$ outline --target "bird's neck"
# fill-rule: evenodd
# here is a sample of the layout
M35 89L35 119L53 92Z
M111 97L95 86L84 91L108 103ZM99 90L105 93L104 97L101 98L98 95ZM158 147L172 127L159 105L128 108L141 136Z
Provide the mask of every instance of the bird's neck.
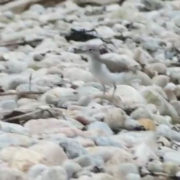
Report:
M90 70L94 72L95 71L99 71L101 69L102 65L102 63L98 60L96 59L100 57L94 55L92 56L90 56Z
M100 59L100 54L90 54L90 57L92 61L98 61L99 63Z

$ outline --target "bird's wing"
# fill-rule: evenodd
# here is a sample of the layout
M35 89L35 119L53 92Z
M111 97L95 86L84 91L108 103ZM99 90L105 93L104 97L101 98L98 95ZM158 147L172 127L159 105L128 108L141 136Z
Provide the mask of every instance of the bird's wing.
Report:
M121 55L114 53L109 53L102 55L100 59L100 61L106 65L109 70L109 71L114 72L124 72L131 71L135 70L135 66L139 64L134 61L134 60L130 58L125 55Z

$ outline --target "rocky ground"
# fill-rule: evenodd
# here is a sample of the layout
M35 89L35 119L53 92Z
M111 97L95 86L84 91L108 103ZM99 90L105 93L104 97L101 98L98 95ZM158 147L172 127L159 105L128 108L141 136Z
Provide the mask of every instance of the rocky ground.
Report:
M180 89L180 0L128 0L119 2L107 0L68 0L50 5L42 1L38 4L31 4L18 8L21 4L12 4L8 2L0 6L0 137L0 180L131 180L161 180L180 179ZM122 60L130 64L136 62L141 69L136 77L139 80L135 83L130 83L132 79L129 75L124 84L118 85L114 99L111 94L113 88L109 86L105 97L101 85L88 69L88 57L80 54L75 54L72 49L90 41L98 41L102 42Z

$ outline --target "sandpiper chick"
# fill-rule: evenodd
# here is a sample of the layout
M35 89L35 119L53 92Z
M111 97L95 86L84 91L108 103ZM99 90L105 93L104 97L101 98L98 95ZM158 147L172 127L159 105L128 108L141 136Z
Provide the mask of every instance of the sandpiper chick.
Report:
M105 85L112 85L113 87L113 92L112 96L114 97L116 89L116 84L122 82L128 71L129 72L135 72L137 68L136 66L131 66L125 62L121 61L116 61L116 58L114 61L108 58L108 55L110 55L106 49L105 46L101 45L85 44L83 47L76 49L73 50L77 53L82 53L88 55L90 58L90 66L89 68L92 74L99 80L103 87L103 93L105 94L106 89Z

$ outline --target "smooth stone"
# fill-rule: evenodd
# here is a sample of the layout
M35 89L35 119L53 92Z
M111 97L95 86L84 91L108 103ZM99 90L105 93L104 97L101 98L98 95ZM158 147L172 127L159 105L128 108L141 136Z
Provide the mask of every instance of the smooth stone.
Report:
M169 116L164 116L156 114L154 114L152 115L152 119L153 119L155 123L159 124L163 124L168 125L172 124L172 118Z
M127 118L126 122L125 120L125 124L124 128L128 130L142 130L140 129L144 128L142 124L138 121L134 119L130 118Z
M12 74L20 73L24 71L27 67L27 64L26 63L22 61L23 62L16 60L10 60L5 64L6 70L6 72Z
M17 108L17 103L15 99L10 99L12 100L8 99L10 100L6 99L8 100L2 100L0 103L0 108L10 110L15 110L13 109Z
M46 134L61 133L65 132L66 127L67 128L71 128L69 127L73 125L70 125L67 121L63 120L59 120L52 118L48 118L50 119L39 119L33 120L35 119L30 120L24 124L24 126L31 134L36 135Z
M139 107L132 112L130 116L132 117L130 118L136 119L147 118L151 118L153 114L153 112L151 112L151 110L146 106L142 107Z
M147 87L149 88L144 88L142 91L142 95L143 95L147 102L148 103L150 104L154 104L157 108L159 111L161 115L167 115L171 116L174 123L179 121L178 115L176 111L170 103L166 101L165 97L163 97L163 91L161 89L157 90L159 89L155 89L152 87Z
M145 66L145 72L151 76L153 76L157 74L166 74L167 69L165 64L161 63L151 63L153 64L149 64Z
M72 179L74 175L75 175L82 169L80 165L77 163L73 161L69 160L68 162L68 160L64 162L63 166L66 171L67 175L70 180L71 177Z
M77 89L77 90L79 97L79 98L83 96L91 96L96 95L101 93L101 91L97 88L90 86L82 86Z
M173 83L168 83L164 88L165 94L166 92L167 97L170 102L173 101L177 100L177 98L175 94L176 89L176 85Z
M90 167L94 168L92 167L97 167L102 168L104 165L104 161L101 156L95 155L97 156L86 155L82 155L84 156L81 156L75 159L76 164L77 163L82 167Z
M42 101L47 103L48 104L57 104L58 102L59 106L61 103L62 105L66 103L68 101L72 101L77 99L76 94L74 90L70 88L63 88L58 87L54 88L46 92L46 93L42 95L41 99Z
M35 4L31 6L29 10L30 11L37 12L35 13L41 14L45 12L45 8L41 5L39 4Z
M132 109L145 104L145 100L141 94L134 88L130 86L126 85L118 85L116 91L115 96L119 97L120 99L120 104L123 104L124 107L128 109Z
M20 171L15 169L9 168L2 168L1 166L0 171L0 179L3 180L26 180L26 178L25 174L24 174Z
M29 133L28 129L20 125L12 123L4 122L1 121L0 124L0 130L4 132L10 133L14 133L24 135L29 135Z
M167 67L167 72L169 76L173 81L177 81L180 82L180 69L177 67L169 67L168 69Z
M153 80L153 84L157 85L163 88L167 85L169 81L169 77L165 75L159 75L154 77L153 76L152 82Z
M179 16L175 18L174 21L175 25L179 27L180 27L180 21L179 23L180 19L180 16Z
M34 145L29 148L29 149L34 151L44 156L45 158L46 156L46 164L51 165L61 165L67 158L67 157L62 148L58 145L52 142L48 141L41 141L43 142L39 142L39 143Z
M177 173L179 170L179 164L176 164L178 163L171 161L173 162L167 162L163 163L163 171L169 175L171 177L175 177Z
M126 176L126 180L141 180L141 176L138 174L130 173Z
M36 178L40 178L41 175L43 171L44 171L49 168L48 167L48 166L41 164L37 164L33 166L32 166L29 170L27 174L29 179L30 180L34 180Z
M180 101L176 100L172 101L171 100L171 104L175 109L179 116L180 114Z
M156 160L155 161L149 162L148 161L147 168L148 170L153 173L162 172L163 172L163 165L160 161Z
M34 143L34 140L27 136L13 133L4 133L0 134L0 149L10 146L19 146L28 147Z
M138 120L139 124L144 127L145 130L155 131L156 127L156 126L153 120L151 119L146 118L142 118Z
M123 147L123 145L118 142L114 141L113 138L109 137L96 137L95 139L94 137L95 144L98 146L112 146L119 147Z
M94 179L92 180L114 180L114 177L107 173L100 173L96 174L93 174L92 178Z
M164 162L169 162L174 163L179 165L180 163L180 152L176 151L172 151L170 152L166 152L163 157Z
M41 86L46 86L51 88L58 85L58 84L62 84L63 82L61 75L57 74L46 74L46 75L38 77L33 78L32 76L32 84L35 84Z
M62 147L69 159L71 159L87 154L87 152L85 148L80 144L76 141L71 139L65 139L67 138L59 140L59 145Z
M163 146L170 147L172 146L172 142L165 137L164 136L160 136L158 139L157 143Z
M10 79L8 83L8 89L15 89L21 84L23 84L27 82L28 81L28 77L21 76L17 75L19 76L16 76Z
M116 164L122 161L123 162L127 161L131 161L133 157L132 156L130 153L118 147L108 146L97 146L93 147L90 147L86 148L89 154L93 156L98 156L103 158L104 162L109 162L109 164ZM117 156L117 158L115 158L115 153Z
M87 130L90 131L95 132L95 135L98 133L99 136L108 136L113 135L113 132L108 125L109 124L104 123L106 122L101 122L95 121L97 122L94 122L87 126ZM96 132L97 130L97 133Z
M118 83L127 85L132 86L136 86L141 85L148 86L152 84L152 81L150 77L145 73L141 71L138 71L134 73L132 72L127 72L123 75L126 75L121 79L119 79Z
M157 136L163 136L172 140L179 141L180 141L180 134L176 131L172 130L168 125L163 124L159 126L158 125L156 132Z
M84 147L90 147L95 146L95 143L93 139L90 139L87 135L86 139L85 137L79 137L81 136L77 137L74 139Z
M80 68L74 67L70 67L68 68L64 71L63 75L71 81L73 82L76 81L91 82L95 81L95 79L91 73L86 70Z
M41 163L45 163L46 161L45 156L36 152L32 150L21 147L6 147L8 148L3 148L0 152L0 159L1 159L9 164L10 167L17 169L24 172L28 171L32 166Z
M50 90L50 87L46 86L36 85L37 84L32 84L31 89L31 91L40 92L44 92ZM16 89L18 92L24 92L29 91L30 88L29 83L25 83L18 85Z
M155 180L153 176L149 175L147 175L143 177L142 180Z
M101 26L97 28L96 29L97 33L103 38L111 38L116 35L114 31L110 28L106 26Z
M120 108L112 107L113 108L109 108L105 109L104 122L108 124L111 129L116 130L123 128L125 126L125 122L127 118L127 116L125 112L121 109Z
M152 57L148 52L143 49L139 47L136 49L135 50L134 55L134 59L138 62L143 65L149 64L155 61L153 59Z
M149 159L158 159L158 158L155 152L156 144L153 142L144 142L140 144L138 144L132 148L133 153L134 157L135 160L137 165L141 166L145 166L148 163ZM143 153L143 157L142 155Z
M143 5L144 3L145 9L146 9L150 11L157 10L163 8L163 2L162 2L158 0L142 0Z
M160 47L159 41L157 39L151 38L144 38L143 41L142 45L144 49L146 49L148 51L153 52L157 51Z
M42 176L38 177L39 178L34 180L51 180L49 179L54 180L67 180L67 174L65 170L60 166L54 166L50 167L44 170L41 175Z
M113 164L106 166L106 171L111 174L116 178L121 177L123 179L127 179L125 178L129 175L127 174L134 174L139 175L138 168L136 165L131 162L120 162L122 163L114 164Z

